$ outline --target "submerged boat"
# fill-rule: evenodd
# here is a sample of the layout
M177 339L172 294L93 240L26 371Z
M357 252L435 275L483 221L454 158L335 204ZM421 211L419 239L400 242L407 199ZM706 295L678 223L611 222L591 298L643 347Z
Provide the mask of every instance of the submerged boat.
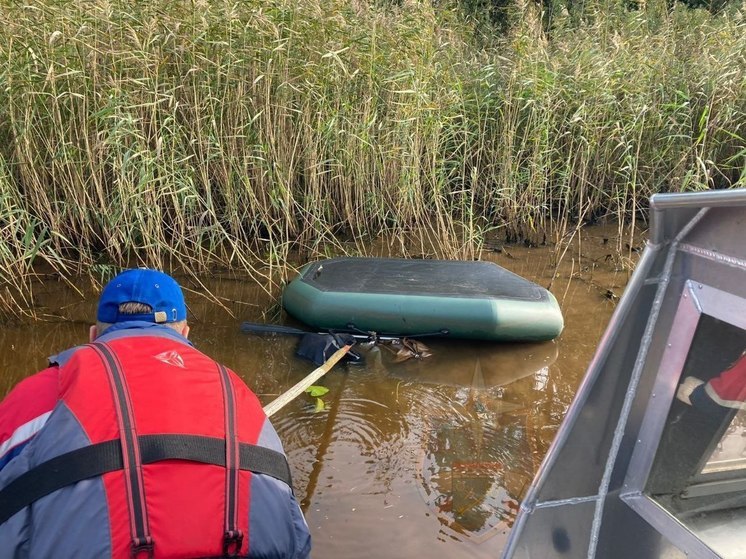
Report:
M282 303L287 312L297 319L316 328L342 330L354 329L401 336L424 335L438 335L460 338L503 341L542 341L554 339L562 332L563 318L557 301L548 290L493 263L472 261L424 260L342 257L314 262L305 266L300 273L284 290Z
M746 190L654 195L650 201L652 224L647 245L558 433L523 502L502 558L577 557L612 559L746 558L746 368L746 242ZM730 390L730 399L720 398L716 390Z

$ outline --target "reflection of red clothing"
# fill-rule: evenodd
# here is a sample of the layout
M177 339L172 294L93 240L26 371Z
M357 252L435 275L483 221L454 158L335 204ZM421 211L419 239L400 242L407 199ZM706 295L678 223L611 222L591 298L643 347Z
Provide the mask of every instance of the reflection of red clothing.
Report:
M706 384L705 389L708 396L716 403L720 406L739 409L746 409L746 355L742 355L733 366L726 370L718 376L712 379Z

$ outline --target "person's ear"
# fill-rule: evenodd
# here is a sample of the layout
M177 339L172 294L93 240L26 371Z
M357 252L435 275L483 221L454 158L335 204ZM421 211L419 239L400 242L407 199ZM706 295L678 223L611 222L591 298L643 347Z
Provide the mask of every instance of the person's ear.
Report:
M96 325L91 325L89 329L89 342L93 343L98 336L98 330Z
M185 337L183 338L188 338L190 328L188 324L185 324L181 332L181 334Z

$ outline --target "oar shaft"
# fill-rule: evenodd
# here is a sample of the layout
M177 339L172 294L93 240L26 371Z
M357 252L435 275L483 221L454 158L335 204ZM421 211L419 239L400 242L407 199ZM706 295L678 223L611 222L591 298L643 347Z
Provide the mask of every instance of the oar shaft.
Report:
M299 395L305 392L306 389L314 384L319 379L323 376L341 359L345 356L352 346L346 345L339 349L320 366L276 399L268 404L263 408L267 416L271 416Z
M436 336L445 336L449 334L448 330L441 330L434 332L428 332L416 334L378 334L374 332L365 332L354 329L330 329L317 333L324 334L332 333L350 335L359 340L397 340L406 337L414 339L418 338ZM304 335L314 332L293 327L281 325L247 322L243 322L240 327L242 332L253 334L275 334Z
M259 334L270 333L296 335L303 335L309 333L308 331L292 327L282 325L266 324L247 322L243 322L241 325L242 332Z

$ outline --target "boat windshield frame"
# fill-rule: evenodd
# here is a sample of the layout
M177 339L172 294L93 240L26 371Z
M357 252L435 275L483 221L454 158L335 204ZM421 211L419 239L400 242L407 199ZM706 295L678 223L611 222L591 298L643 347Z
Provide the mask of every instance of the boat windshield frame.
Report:
M678 546L697 557L717 559L721 557L671 512L646 491L653 469L656 456L683 371L691 350L696 352L693 342L702 317L706 315L746 331L746 300L736 295L699 282L687 280L684 284L675 315L660 362L654 385L647 404L637 440L632 454L620 497L645 520L665 537ZM698 482L710 481L704 473L698 476ZM742 479L746 482L746 468ZM718 481L715 474L711 481Z

